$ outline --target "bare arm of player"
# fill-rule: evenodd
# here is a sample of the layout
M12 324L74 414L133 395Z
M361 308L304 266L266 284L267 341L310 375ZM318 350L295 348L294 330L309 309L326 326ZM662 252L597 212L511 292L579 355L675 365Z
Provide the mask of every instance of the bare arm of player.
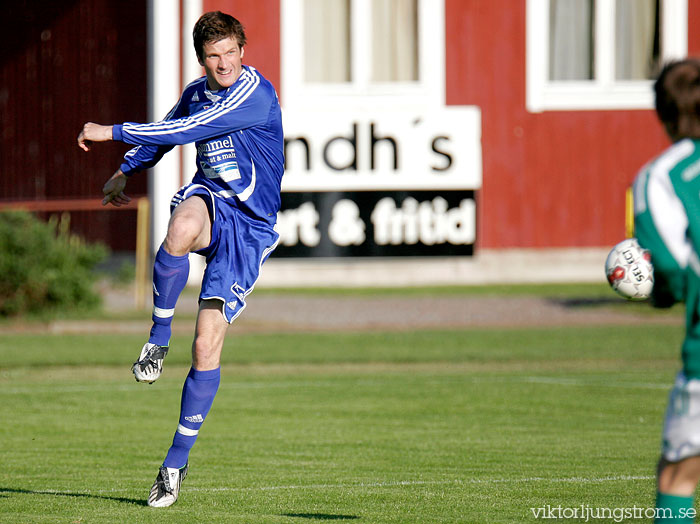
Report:
M126 175L119 168L106 183L103 188L104 198L101 205L106 205L109 203L117 207L128 204L132 199L123 193L128 179Z
M77 139L79 147L88 152L93 141L94 142L99 142L110 141L113 139L112 132L112 125L105 126L89 122L83 125L84 126Z

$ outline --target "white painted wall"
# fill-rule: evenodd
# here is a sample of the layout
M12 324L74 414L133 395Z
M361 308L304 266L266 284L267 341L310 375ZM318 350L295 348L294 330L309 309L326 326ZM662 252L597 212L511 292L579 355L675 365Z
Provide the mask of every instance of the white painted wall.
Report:
M148 8L149 22L149 54L148 59L149 75L148 98L148 113L149 121L160 121L170 110L179 98L181 90L180 56L178 50L181 44L179 28L180 20L179 2L168 0L149 0ZM166 233L169 214L169 206L172 195L177 191L180 182L181 170L180 156L176 148L162 158L160 162L150 171L149 182L149 197L152 207L152 219L151 242L153 252L157 251Z

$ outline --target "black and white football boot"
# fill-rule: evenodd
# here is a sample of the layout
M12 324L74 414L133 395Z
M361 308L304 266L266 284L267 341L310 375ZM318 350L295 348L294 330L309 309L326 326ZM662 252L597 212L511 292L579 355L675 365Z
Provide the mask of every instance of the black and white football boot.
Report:
M136 381L140 382L151 383L158 379L161 374L163 365L163 361L169 349L167 346L161 346L150 343L146 343L141 351L139 358L132 366L132 371L135 377Z
M188 463L182 468L178 469L161 466L157 477L151 489L148 499L148 505L152 507L166 507L170 506L176 502L178 498L181 484L188 472Z

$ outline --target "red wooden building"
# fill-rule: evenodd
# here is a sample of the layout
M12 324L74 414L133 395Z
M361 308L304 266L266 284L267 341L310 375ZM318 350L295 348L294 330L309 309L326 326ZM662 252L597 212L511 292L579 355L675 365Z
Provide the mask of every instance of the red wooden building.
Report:
M85 155L74 142L83 121L103 122L142 121L165 113L174 103L180 88L199 73L187 35L200 12L218 9L233 14L246 25L248 40L244 62L256 67L279 88L288 136L286 195L281 222L288 256L469 255L472 249L600 247L616 244L624 235L625 191L640 166L669 144L652 112L651 81L664 59L700 53L700 0L610 0L567 2L556 0L269 0L138 1L76 0L64 3L18 2L16 17L0 21L7 45L0 52L0 201L99 196L102 183L117 166L126 148L114 143ZM117 250L133 250L134 220L129 214L99 212L79 214L73 223L86 237L106 239ZM171 152L172 162L150 190L159 222L174 187L191 176L191 152ZM131 185L131 193L147 194L146 175ZM164 57L168 70L149 75Z

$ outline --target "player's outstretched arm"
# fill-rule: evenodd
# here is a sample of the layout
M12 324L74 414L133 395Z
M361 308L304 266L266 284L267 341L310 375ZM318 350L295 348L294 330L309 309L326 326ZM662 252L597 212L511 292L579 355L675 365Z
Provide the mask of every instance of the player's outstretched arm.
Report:
M123 193L128 179L126 175L119 168L106 183L103 188L104 197L101 205L106 205L109 203L117 207L128 204L132 199Z
M93 141L96 142L111 141L113 139L112 132L112 126L101 125L90 122L84 124L84 126L77 139L79 147L85 151L89 151Z

